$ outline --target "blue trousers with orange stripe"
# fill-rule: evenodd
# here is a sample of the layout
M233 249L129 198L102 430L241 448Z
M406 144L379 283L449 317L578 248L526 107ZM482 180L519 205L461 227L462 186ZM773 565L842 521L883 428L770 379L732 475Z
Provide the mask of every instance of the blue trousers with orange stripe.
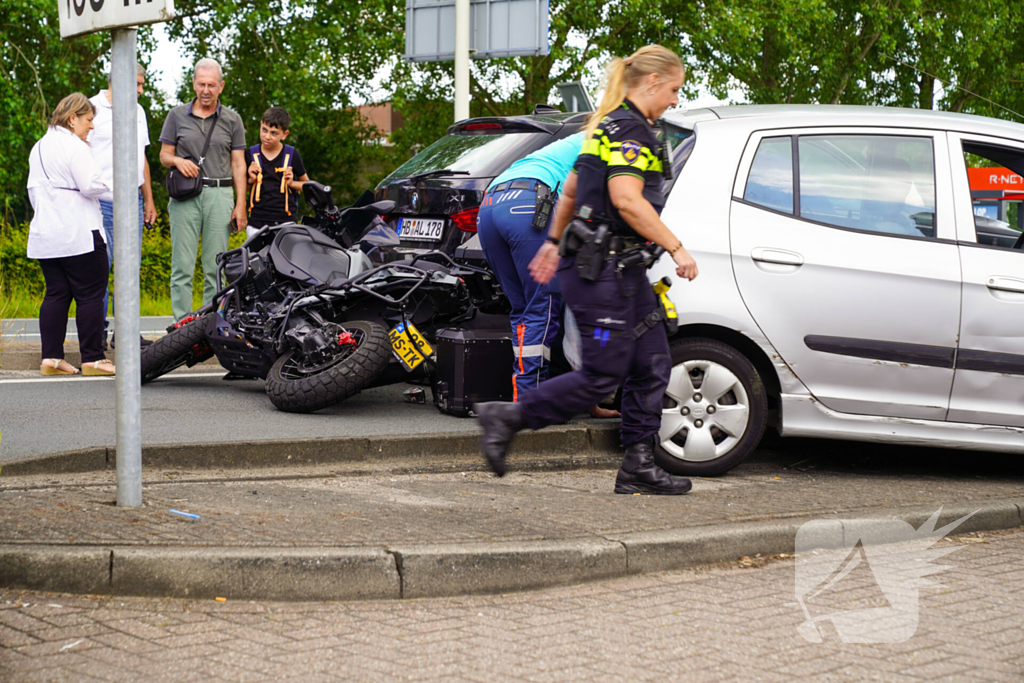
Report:
M511 305L510 317L515 355L513 374L514 401L522 393L548 378L551 345L559 331L562 302L556 279L547 285L536 284L528 270L528 265L544 242L547 232L531 226L536 202L536 192L532 189L511 189L485 195L478 216L478 232L484 253Z

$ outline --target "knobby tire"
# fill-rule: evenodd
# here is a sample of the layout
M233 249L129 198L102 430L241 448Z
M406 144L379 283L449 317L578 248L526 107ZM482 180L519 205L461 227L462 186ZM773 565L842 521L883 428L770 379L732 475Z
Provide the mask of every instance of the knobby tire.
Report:
M286 412L307 413L317 411L345 400L358 393L380 375L387 368L391 355L391 349L386 330L383 326L367 321L344 322L345 329L357 329L363 332L363 340L354 351L340 362L317 373L312 373L299 379L288 379L282 376L282 369L298 351L292 350L287 352L274 363L267 377L265 387L270 400L278 409Z
M142 349L141 358L141 383L145 384L183 365L191 366L206 360L214 355L206 339L205 330L208 316L202 316L170 331L150 345Z

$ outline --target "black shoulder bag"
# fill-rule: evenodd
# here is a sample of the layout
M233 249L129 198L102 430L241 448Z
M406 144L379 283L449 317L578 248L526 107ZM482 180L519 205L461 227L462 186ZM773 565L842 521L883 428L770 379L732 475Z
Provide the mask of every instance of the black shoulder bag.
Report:
M215 120L208 130L204 145L198 162L199 172L196 177L190 178L183 175L176 167L172 167L166 175L165 182L168 193L172 198L179 200L187 200L197 196L203 191L203 171L202 167L214 129L219 122L219 117L214 113Z

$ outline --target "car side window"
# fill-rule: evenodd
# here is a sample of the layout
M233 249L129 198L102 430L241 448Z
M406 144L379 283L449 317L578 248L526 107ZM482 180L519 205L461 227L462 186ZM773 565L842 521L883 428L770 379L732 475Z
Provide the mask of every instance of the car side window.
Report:
M841 135L808 135L798 137L799 199L799 214L802 218L840 227L886 234L933 238L935 234L935 180L933 144L930 138L903 136Z
M1007 249L1024 249L1024 215L1020 212L1024 198L1024 183L1020 183L1024 168L1024 154L1021 150L999 147L971 141L963 141L964 158L968 171L974 205L976 238L977 243Z
M793 201L794 197L793 182L792 144L791 136L763 138L760 143L753 159L743 195L744 200L763 207L791 214L794 210Z

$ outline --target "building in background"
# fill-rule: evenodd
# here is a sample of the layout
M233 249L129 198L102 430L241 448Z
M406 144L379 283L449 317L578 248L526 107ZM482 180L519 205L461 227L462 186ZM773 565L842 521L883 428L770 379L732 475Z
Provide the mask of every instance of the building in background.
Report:
M381 103L362 105L358 107L358 111L365 121L377 129L384 138L379 143L385 146L391 146L390 139L392 133L403 126L403 118L401 114L393 109L391 101Z

